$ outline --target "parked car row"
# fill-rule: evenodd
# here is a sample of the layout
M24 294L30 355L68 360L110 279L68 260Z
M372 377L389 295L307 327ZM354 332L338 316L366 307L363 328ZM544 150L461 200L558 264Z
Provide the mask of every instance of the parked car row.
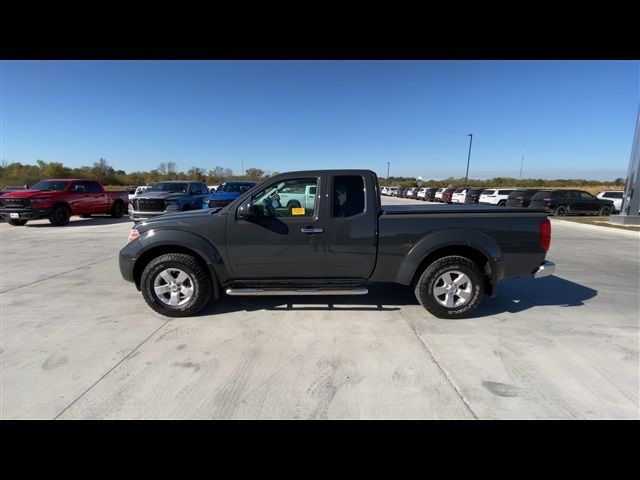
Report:
M568 215L598 215L607 216L621 211L623 191L604 191L595 196L585 191L568 189L531 189L466 187L458 188L452 187L446 188L414 187L410 188L396 187L384 187L380 190L383 195L394 196L402 198L413 198L425 201L435 202L465 204L478 204L517 207L528 207L545 210L549 213L559 216Z

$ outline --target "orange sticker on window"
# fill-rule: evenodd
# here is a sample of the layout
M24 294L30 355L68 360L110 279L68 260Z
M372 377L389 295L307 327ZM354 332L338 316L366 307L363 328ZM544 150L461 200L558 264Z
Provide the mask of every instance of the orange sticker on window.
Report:
M305 208L294 208L296 207L292 208L292 215L304 215L305 213Z

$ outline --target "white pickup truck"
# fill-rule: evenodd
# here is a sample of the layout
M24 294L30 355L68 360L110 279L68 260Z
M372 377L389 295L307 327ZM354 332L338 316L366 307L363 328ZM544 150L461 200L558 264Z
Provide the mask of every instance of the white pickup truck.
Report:
M276 198L279 202L280 206L285 207L289 209L294 208L304 208L308 210L312 210L315 208L316 190L316 185L306 185L304 192L298 191L291 188L284 188L278 192Z

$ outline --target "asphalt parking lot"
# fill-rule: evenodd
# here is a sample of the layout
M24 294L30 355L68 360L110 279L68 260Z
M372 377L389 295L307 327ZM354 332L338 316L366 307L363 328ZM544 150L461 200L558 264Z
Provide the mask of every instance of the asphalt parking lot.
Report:
M116 258L132 224L126 219L73 217L68 227L53 227L44 219L19 228L0 223L0 355L1 391L0 416L4 419L557 419L639 419L640 234L552 219L552 242L548 258L557 264L556 275L536 280L524 278L502 281L497 298L486 298L471 319L448 321L432 317L419 305L408 288L388 284L374 285L365 297L284 297L228 298L210 304L198 317L169 319L152 312L133 285L121 279Z

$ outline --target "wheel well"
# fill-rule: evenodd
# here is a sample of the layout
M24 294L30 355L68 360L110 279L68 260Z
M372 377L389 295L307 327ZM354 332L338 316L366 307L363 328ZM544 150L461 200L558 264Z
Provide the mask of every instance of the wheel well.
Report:
M58 202L53 205L53 209L52 210L56 208L57 207L61 206L65 208L71 213L72 210L71 209L69 204L65 202Z
M190 249L181 246L169 245L164 245L150 249L142 254L136 262L134 266L133 275L135 283L137 289L140 290L141 275L147 265L155 258L164 254L177 253L181 253L189 255L195 258L198 263L204 270L209 272L213 282L215 299L219 297L217 279L214 272L209 267L203 258L196 252Z
M435 261L442 257L454 255L463 256L476 263L484 275L485 280L484 285L485 293L490 296L493 291L493 286L491 282L491 266L486 255L482 252L474 247L463 245L452 245L440 248L428 254L421 262L415 272L412 282L413 287L426 268Z

